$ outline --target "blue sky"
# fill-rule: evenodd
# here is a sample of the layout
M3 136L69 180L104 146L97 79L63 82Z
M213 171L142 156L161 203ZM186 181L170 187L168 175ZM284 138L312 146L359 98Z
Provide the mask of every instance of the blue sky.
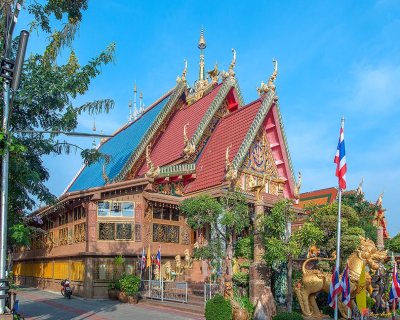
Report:
M384 191L383 202L389 224L389 231L392 236L400 231L400 219L397 211L398 189L400 182L400 128L399 124L400 80L400 2L393 0L363 1L147 1L109 0L105 1L91 1L73 47L82 65L112 42L116 42L116 60L114 64L104 67L101 75L93 81L87 94L77 100L77 104L99 98L113 98L117 105L110 114L96 117L96 130L111 133L127 122L129 101L133 96L133 83L137 83L138 89L143 91L145 105L149 105L175 84L176 76L182 73L184 59L188 59L188 79L192 84L198 75L199 51L197 47L200 28L204 26L207 45L205 52L206 69L210 70L217 61L220 69L227 70L231 59L231 47L237 50L236 72L246 103L257 98L256 88L262 80L266 81L272 72L272 57L279 60L279 73L276 84L294 168L303 174L302 192L337 185L333 160L338 138L341 116L345 117L345 138L348 169L348 188L355 188L364 176L364 191L368 200L373 201ZM78 154L59 157L46 157L44 161L51 174L48 185L55 194L60 195L79 169L82 162ZM32 33L27 52L43 49L43 39ZM83 116L79 123L79 131L91 131L94 117ZM30 18L25 11L21 13L18 28L25 27ZM79 144L84 147L91 146L92 139L79 139ZM67 58L69 53L67 49L62 56Z

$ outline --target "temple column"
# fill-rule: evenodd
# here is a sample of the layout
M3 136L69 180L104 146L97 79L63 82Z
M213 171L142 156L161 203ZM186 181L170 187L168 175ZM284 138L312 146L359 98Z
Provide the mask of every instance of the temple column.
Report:
M383 250L384 248L384 237L383 228L382 226L378 226L377 229L377 247L379 250Z
M84 272L84 297L87 298L93 298L93 294L94 270L94 261L93 257L88 257L88 256L84 258L84 263L85 267Z
M261 228L261 219L264 214L264 208L262 199L255 202L254 238L254 260L250 267L250 284L249 282L250 299L254 306L255 306L254 319L259 320L270 320L276 313L276 308L271 289L271 282L269 269L266 264L263 257L265 252L263 242Z

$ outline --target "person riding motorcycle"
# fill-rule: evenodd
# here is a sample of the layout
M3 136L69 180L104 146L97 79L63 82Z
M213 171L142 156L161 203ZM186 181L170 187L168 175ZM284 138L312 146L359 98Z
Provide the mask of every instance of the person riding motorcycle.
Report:
M61 292L62 295L67 298L70 299L72 294L72 288L70 287L70 283L68 279L66 279L61 282L62 287Z

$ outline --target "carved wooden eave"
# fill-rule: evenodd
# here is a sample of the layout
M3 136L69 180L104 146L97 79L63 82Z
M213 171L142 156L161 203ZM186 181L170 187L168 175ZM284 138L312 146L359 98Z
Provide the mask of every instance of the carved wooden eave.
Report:
M239 107L243 106L244 103L237 80L233 77L229 76L223 81L222 85L214 99L199 124L196 130L192 136L187 142L186 146L184 150L184 155L186 159L189 159L190 157L198 148L202 138L207 128L209 127L212 120L215 115L220 108L227 96L229 92L232 88L235 88L239 102Z
M248 151L256 136L268 112L271 108L277 98L272 90L266 94L260 107L248 131L231 164L229 170L226 174L225 179L233 181L237 179L239 170L246 156Z
M112 182L119 182L123 180L135 164L141 157L145 151L147 145L152 142L153 139L159 131L164 124L169 115L171 114L174 108L181 96L185 93L186 87L186 81L179 81L176 86L173 90L166 104L162 110L157 116L153 124L145 134L135 150L131 155L128 161L124 165L118 175L114 178Z
M37 216L42 217L55 212L64 208L70 205L75 206L79 204L84 202L101 200L104 197L116 195L121 195L125 193L139 191L143 190L146 184L148 184L148 179L144 178L134 179L136 180L123 181L103 186L92 188L85 190L66 193L59 197L57 203L39 209L31 213L30 216Z
M149 202L162 203L166 203L171 204L177 206L179 206L181 202L182 202L184 198L183 197L179 197L168 195L157 193L146 191L143 192L143 197Z

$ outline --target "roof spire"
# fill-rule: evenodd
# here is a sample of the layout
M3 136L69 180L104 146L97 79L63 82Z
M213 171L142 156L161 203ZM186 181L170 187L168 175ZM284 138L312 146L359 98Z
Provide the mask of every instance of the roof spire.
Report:
M143 95L142 90L141 92L140 90L139 101L140 99L139 106L139 112L142 113L144 112Z
M204 51L203 51L206 47L206 42L204 36L204 30L203 28L201 29L200 38L198 43L198 47L200 50L200 62L199 79L200 81L204 81L205 79L205 72L204 55Z
M129 123L131 123L134 118L133 114L132 113L132 100L130 100L128 104L129 110L128 124Z
M93 123L92 131L95 132L96 132L96 128L95 117L92 119L94 120ZM96 148L96 140L97 139L93 138L92 147L95 148Z

